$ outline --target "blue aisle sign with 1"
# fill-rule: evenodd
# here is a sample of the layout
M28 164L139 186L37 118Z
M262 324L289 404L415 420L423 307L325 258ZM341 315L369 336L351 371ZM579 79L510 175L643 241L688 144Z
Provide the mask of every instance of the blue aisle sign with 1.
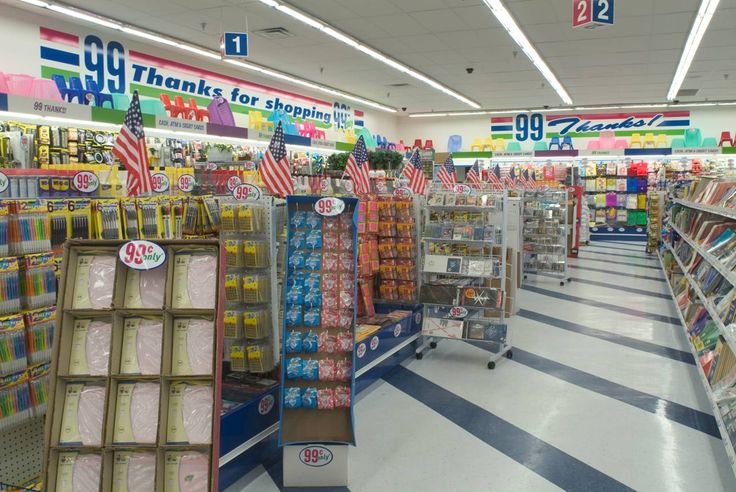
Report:
M248 46L248 34L240 32L225 32L223 36L223 54L227 57L248 57L249 53Z

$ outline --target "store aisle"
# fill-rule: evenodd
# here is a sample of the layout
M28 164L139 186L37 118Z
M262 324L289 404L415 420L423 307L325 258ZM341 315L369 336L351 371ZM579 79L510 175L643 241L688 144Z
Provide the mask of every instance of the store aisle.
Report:
M562 288L553 278L531 277L521 295L521 314L512 319L514 359L501 361L494 372L485 368L487 353L482 345L446 341L420 361L409 359L356 404L358 446L350 451L351 492L427 490L438 491L654 490L735 490L736 486L719 434L656 258L645 254L643 244L597 243L583 250L570 271L573 281ZM278 464L244 489L234 487L229 490L268 491L281 489Z

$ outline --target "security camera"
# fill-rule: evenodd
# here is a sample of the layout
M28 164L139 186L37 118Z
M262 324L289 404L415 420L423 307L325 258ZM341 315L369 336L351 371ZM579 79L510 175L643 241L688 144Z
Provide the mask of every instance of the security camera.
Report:
M401 108L403 112L406 112L407 108L408 107L403 107Z
M467 69L466 67L466 71L468 74L472 74L474 72L474 68L472 67L468 67Z

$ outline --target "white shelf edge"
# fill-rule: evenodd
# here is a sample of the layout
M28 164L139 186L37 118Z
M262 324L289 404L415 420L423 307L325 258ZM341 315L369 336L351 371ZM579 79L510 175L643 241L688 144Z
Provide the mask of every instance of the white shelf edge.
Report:
M732 470L736 475L736 451L731 441L720 411L712 390L699 359L697 352L689 339L687 325L677 303L669 278L666 281L671 298L674 304L683 329L684 329L688 347L695 360L696 367L696 371L699 375L709 401L711 405L725 450L731 464ZM666 273L660 252L658 250L657 255L661 266L666 278Z
M736 209L730 209L723 207L714 206L703 204L681 199L675 199L674 202L689 208L695 209L710 213L716 214L729 219L736 220Z
M679 227L675 225L670 220L669 224L688 244L710 264L717 269L720 274L733 285L736 286L736 273L725 268L719 260L703 249L703 247L687 235L683 233Z

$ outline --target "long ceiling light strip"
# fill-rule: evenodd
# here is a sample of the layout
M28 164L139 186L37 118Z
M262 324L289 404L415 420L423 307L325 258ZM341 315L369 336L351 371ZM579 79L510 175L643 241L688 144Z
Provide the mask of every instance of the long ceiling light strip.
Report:
M701 4L687 40L671 85L666 98L671 101L676 99L678 93L687 75L688 71L705 33L719 4L720 0L702 0Z
M476 109L481 108L479 104L433 79L390 57L364 44L322 21L281 2L274 0L259 0L264 4L285 14L353 48L388 66L424 83L435 89L460 101Z
M316 83L282 72L264 67L255 63L224 59L218 52L185 43L178 40L124 24L113 19L106 18L75 8L69 8L60 4L52 4L38 0L18 0L23 3L47 9L70 17L99 25L111 29L120 31L129 35L174 48L180 49L204 57L225 62L247 70L257 72L271 78L276 78L297 85L305 87L390 113L397 113L396 109L376 102Z
M508 114L531 113L550 113L580 111L593 111L614 110L637 109L682 109L704 107L736 106L736 101L725 100L727 101L716 101L677 103L645 104L630 104L598 106L584 106L549 108L529 108L501 110L466 111L444 112L415 113L407 115L411 118L428 118L461 116L499 115Z
M536 50L503 4L501 0L483 0L501 24L507 31L511 37L553 88L561 99L566 104L572 104L573 102L566 90Z

